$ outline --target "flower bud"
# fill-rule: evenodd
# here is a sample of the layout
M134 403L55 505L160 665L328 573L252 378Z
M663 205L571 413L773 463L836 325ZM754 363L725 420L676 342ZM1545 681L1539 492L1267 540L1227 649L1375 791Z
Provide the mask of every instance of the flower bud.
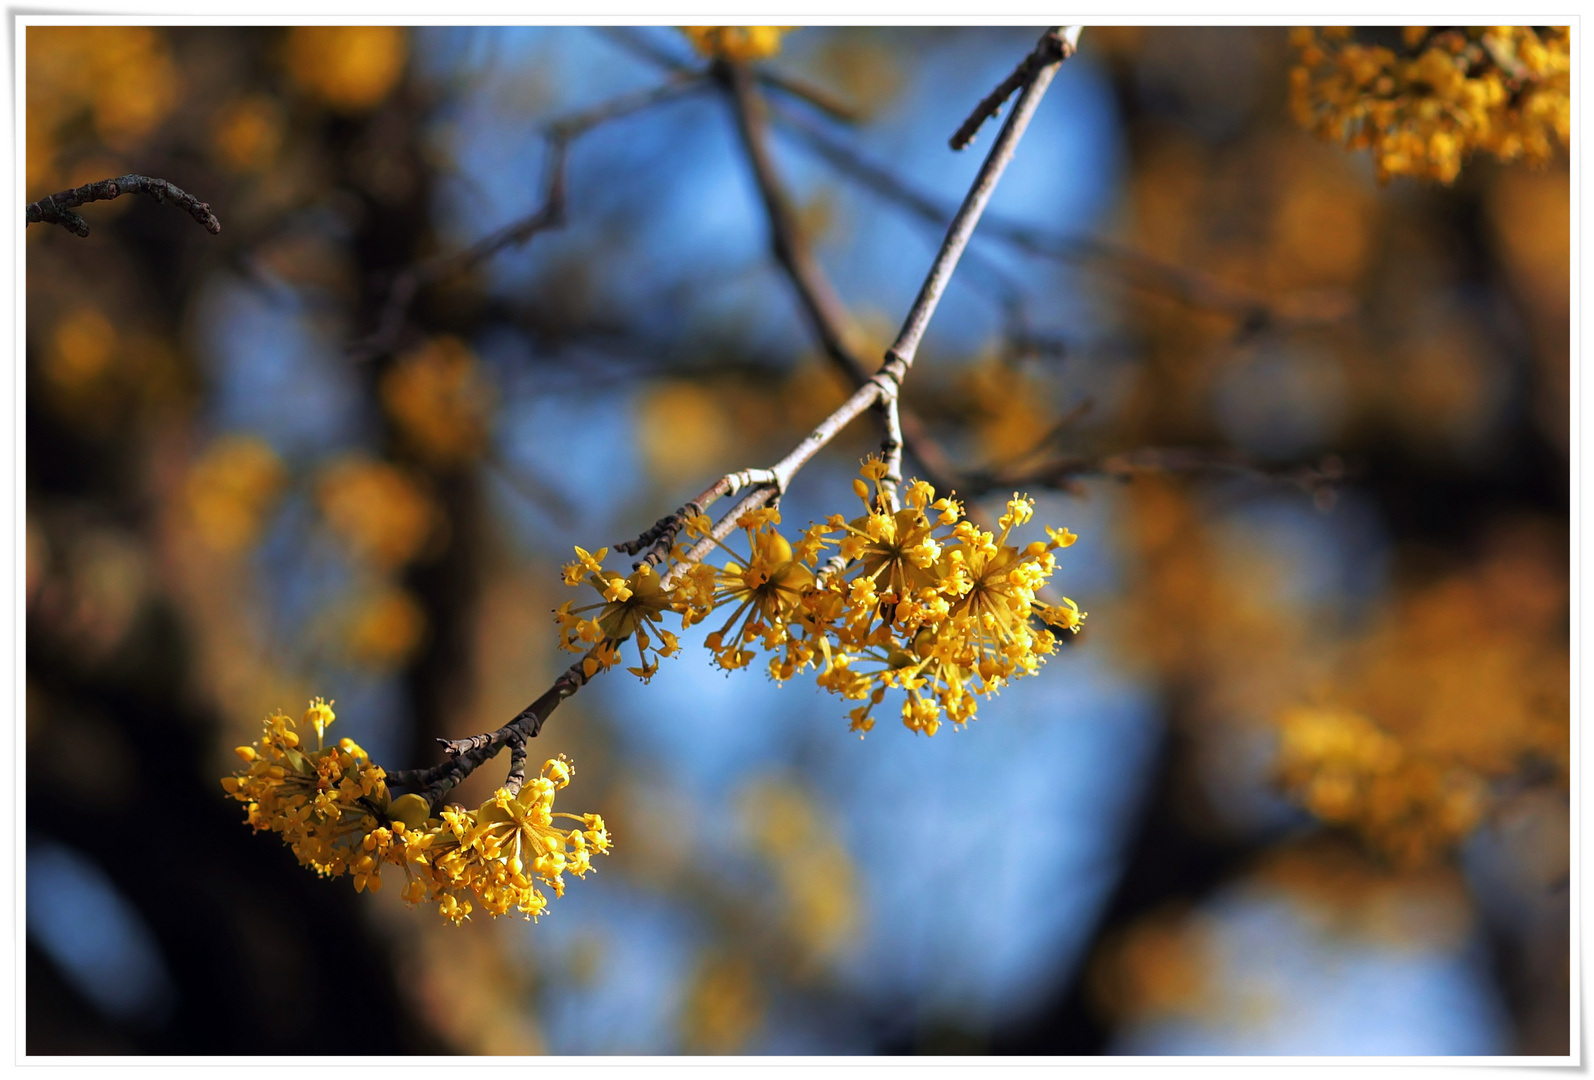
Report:
M414 793L407 793L393 800L388 811L390 817L396 822L401 822L410 828L422 828L430 812L429 802L421 795Z

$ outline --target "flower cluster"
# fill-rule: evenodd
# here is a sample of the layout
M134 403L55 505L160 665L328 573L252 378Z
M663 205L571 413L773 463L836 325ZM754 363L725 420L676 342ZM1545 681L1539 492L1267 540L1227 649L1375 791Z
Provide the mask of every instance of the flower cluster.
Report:
M558 612L563 647L588 652L588 667L611 666L626 632L638 632L642 667L629 669L646 679L658 668L646 660L650 645L662 656L675 651L676 638L655 627L663 646L653 645L648 629L671 610L689 627L724 608L730 613L705 639L717 665L728 671L747 667L762 652L771 676L780 682L813 668L819 686L859 704L848 713L853 731L873 729L873 711L892 689L903 693L902 720L909 729L933 736L945 719L961 726L975 716L978 695L991 696L1012 679L1035 673L1058 643L1053 630L1077 632L1085 615L1071 599L1050 605L1037 597L1057 567L1054 552L1077 539L1068 530L1048 530L1049 539L1018 547L1009 537L1033 515L1033 500L1013 495L993 534L970 522L956 499L938 497L930 484L917 480L906 485L905 506L897 510L883 460L870 458L854 486L865 512L850 520L839 514L813 524L793 543L778 530L779 512L768 508L751 511L738 521L748 544L745 556L716 540L726 560L677 569L675 586L665 591L647 567L627 578L605 573L597 556L577 548L579 560L565 569L567 584L589 583L607 602L576 610L567 602ZM687 535L709 535L709 519L701 514L684 521ZM823 570L818 562L834 549Z
M591 869L591 854L608 852L611 843L601 816L553 812L555 791L568 785L574 767L562 757L551 760L517 792L501 789L475 810L449 805L434 816L426 799L415 793L390 799L384 772L349 738L327 746L323 734L335 717L330 705L316 698L299 722L281 713L268 717L260 741L236 749L246 768L221 780L224 790L248 807L247 821L258 830L279 833L301 862L324 876L352 875L356 891L381 889L383 866L397 866L407 879L402 895L408 903L435 902L441 915L458 924L479 904L494 917L516 911L532 919L545 912L547 900L539 885L563 895L565 871L582 877ZM579 827L559 828L553 819L565 818ZM313 730L316 747L306 745Z
M1352 149L1372 148L1381 181L1393 175L1410 175L1450 183L1457 175L1464 157L1474 151L1487 151L1502 160L1548 161L1557 143L1568 145L1570 129L1570 35L1567 27L1404 28L1405 56L1385 47L1353 41L1350 28L1297 28L1292 39L1299 57L1291 73L1293 111L1301 124Z

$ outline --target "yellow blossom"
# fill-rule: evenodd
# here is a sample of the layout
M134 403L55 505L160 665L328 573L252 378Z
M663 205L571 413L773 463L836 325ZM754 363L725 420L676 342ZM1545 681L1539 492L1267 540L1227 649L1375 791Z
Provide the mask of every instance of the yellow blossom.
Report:
M1352 149L1371 148L1380 180L1403 174L1448 183L1455 179L1467 154L1483 150L1504 161L1546 162L1570 136L1570 35L1567 27L1518 27L1449 28L1438 32L1408 27L1403 36L1405 54L1356 42L1348 31L1298 29L1292 36L1298 63L1291 73L1291 104L1299 123Z
M545 911L548 902L539 884L562 896L565 872L583 876L591 870L591 855L607 853L612 844L600 815L554 812L554 793L569 784L574 768L564 757L552 759L516 793L502 788L476 811L449 805L433 818L426 798L412 792L389 802L385 773L349 738L314 750L300 747L298 724L280 712L267 718L261 740L237 751L246 768L221 780L224 791L247 806L247 820L256 830L278 832L303 864L326 876L350 875L356 891L380 891L384 867L395 867L407 878L401 894L408 903L436 902L441 916L457 924L479 906L495 917L513 910L534 919ZM314 699L301 723L317 730L318 745L334 716L328 703ZM555 824L555 818L574 823L566 828Z
M782 36L796 28L767 26L697 26L680 28L696 50L706 58L744 61L760 59L773 55L780 50Z

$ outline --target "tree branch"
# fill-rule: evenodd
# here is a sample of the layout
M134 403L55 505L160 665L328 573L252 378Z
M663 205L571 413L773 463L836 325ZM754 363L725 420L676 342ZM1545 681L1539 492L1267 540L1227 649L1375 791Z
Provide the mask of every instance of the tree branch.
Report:
M1244 330L1253 331L1268 327L1289 328L1341 321L1355 310L1352 303L1304 295L1272 303L1252 293L1221 284L1203 276L1159 261L1123 246L1093 238L1051 234L1033 225L993 214L986 218L981 233L1028 255L1074 265L1095 260L1131 287L1167 296L1190 307L1218 312L1238 320ZM778 122L834 168L931 226L942 228L951 211L938 200L911 186L885 167L870 160L808 118L778 106L773 113Z
M566 222L566 165L570 143L600 125L675 98L704 85L702 72L683 71L657 87L625 95L549 122L543 133L548 152L541 205L534 211L480 239L459 252L427 260L402 272L392 281L374 333L348 347L350 358L359 361L374 359L397 348L411 304L423 287L474 268L504 249L523 245L538 233L563 227Z
M890 419L918 343L962 251L1061 59L1037 66L946 237L897 340L878 371L862 379L862 385L840 406L820 423L789 453L769 469L748 469L722 477L691 502L618 549L633 554L647 549L645 560L659 561L670 549L681 524L717 500L745 490L745 494L663 578L666 590L690 567L705 558L746 513L779 498L799 470L861 413L876 406L886 408L888 440L897 432ZM448 759L432 768L390 773L389 784L420 790L435 808L452 788L513 740L535 738L554 709L588 681L585 657L565 671L550 689L499 730L458 740L442 740ZM731 84L747 91L746 82L730 68ZM1044 36L1037 49L1050 48Z
M169 201L186 212L213 235L220 234L221 226L210 206L165 180L136 174L130 174L95 182L50 195L25 207L25 226L38 222L60 225L82 238L90 234L88 223L72 209L88 203L113 200L125 194L138 193L149 195L157 202Z
M1107 455L1062 457L1025 469L1001 470L970 475L970 497L994 491L1038 485L1074 492L1077 478L1099 476L1126 482L1136 475L1224 473L1289 484L1312 496L1319 509L1330 509L1347 474L1345 465L1337 455L1328 455L1314 465L1273 466L1261 463L1236 450L1183 447L1144 447Z
M1031 81L1040 66L1066 59L1075 51L1081 26L1055 28L1044 35L1041 42L992 93L982 100L949 140L950 149L959 152L971 144L975 135L984 122L998 113L1001 107L1014 92Z
M855 388L864 385L869 377L863 362L846 341L844 329L850 320L796 222L796 216L770 157L763 103L753 86L746 68L726 65L719 72L728 90L743 143L765 208L774 256L791 283L823 351ZM956 487L955 473L944 450L931 439L920 418L908 411L902 418L908 448L931 484L948 493Z

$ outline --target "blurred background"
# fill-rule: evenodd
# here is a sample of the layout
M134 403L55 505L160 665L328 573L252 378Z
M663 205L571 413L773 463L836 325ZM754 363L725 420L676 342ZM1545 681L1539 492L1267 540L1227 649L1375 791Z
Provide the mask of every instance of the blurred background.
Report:
M931 328L905 392L964 495L1034 494L1037 522L1073 529L1056 581L1091 617L1046 668L929 740L886 721L861 741L813 681L716 672L696 640L648 685L611 673L559 708L532 751L577 762L562 808L603 812L617 846L537 924L478 917L462 927L305 871L274 836L253 834L217 783L268 712L336 698L337 728L390 770L438 761L435 740L498 728L564 670L551 616L570 549L626 540L725 471L771 463L848 392L771 250L771 221L726 84L673 28L27 28L27 198L132 171L165 178L214 205L220 236L141 195L86 207L87 240L44 224L26 229L26 1049L29 1054L957 1054L1565 1054L1569 1044L1569 187L1565 153L1541 170L1474 157L1451 186L1376 177L1369 157L1317 139L1291 120L1286 28L1088 28L1047 95ZM845 304L847 344L872 366L894 333L995 128L955 155L946 139L1034 43L1039 28L802 28L759 60L752 142L769 155L782 212ZM848 481L880 436L864 422L803 471L782 512L795 527L853 504ZM502 775L489 765L464 790L473 806Z

